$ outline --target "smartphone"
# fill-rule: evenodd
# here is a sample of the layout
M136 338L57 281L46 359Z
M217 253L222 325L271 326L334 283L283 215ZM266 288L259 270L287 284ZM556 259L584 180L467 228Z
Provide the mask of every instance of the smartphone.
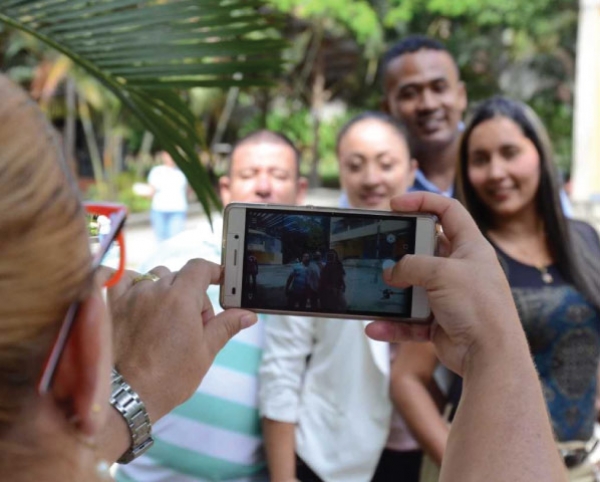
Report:
M224 278L221 286L220 301L223 308L246 308L257 312L371 320L390 319L417 322L429 321L430 309L424 288L416 287L402 289L391 287L383 281L382 270L395 264L405 254L434 255L436 240L436 216L427 214L401 214L379 211L258 204L231 203L226 207L224 218L222 262L224 266Z

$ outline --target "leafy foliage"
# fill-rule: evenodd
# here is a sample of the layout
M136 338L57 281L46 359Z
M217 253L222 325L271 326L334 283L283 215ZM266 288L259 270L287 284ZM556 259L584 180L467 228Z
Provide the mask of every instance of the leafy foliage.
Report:
M270 29L277 25L277 17L265 16L260 10L263 4L256 0L0 0L0 21L30 34L59 51L95 77L127 107L155 137L159 145L170 153L190 182L207 214L220 204L206 171L198 160L196 148L204 142L197 129L196 119L179 93L179 89L194 87L218 87L254 85L267 85L280 69L278 54L285 44L275 38L253 36L254 32Z

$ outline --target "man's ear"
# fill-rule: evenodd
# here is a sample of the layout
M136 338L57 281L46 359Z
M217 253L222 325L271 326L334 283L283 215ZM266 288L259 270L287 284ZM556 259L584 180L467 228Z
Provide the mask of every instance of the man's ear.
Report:
M231 182L229 176L221 176L219 179L219 187L221 200L223 205L225 206L229 203L231 198L230 189L230 184Z
M298 179L297 183L296 202L297 205L302 205L304 202L306 194L308 187L308 180L304 177L300 176Z
M106 315L106 308L99 292L96 291L81 303L76 318L73 323L70 335L58 365L52 389L52 395L56 404L64 410L66 417L74 421L83 434L90 436L95 434L101 426L108 408L109 389L109 375L111 363L111 351L109 321Z

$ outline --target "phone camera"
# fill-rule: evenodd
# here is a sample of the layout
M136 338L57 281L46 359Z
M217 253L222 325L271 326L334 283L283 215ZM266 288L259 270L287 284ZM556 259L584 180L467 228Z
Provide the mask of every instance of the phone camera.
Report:
M235 239L239 239L239 235L235 235L234 238Z

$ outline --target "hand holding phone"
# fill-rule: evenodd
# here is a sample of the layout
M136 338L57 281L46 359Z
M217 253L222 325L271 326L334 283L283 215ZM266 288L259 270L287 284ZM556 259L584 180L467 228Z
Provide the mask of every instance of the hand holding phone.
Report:
M417 287L396 288L385 283L382 275L385 268L392 266L406 254L434 255L436 235L436 217L428 214L398 214L378 211L232 203L225 209L223 248L224 279L221 288L221 303L224 308L241 307L267 313L280 313L313 316L367 319L389 319L428 323L430 311L424 289Z

